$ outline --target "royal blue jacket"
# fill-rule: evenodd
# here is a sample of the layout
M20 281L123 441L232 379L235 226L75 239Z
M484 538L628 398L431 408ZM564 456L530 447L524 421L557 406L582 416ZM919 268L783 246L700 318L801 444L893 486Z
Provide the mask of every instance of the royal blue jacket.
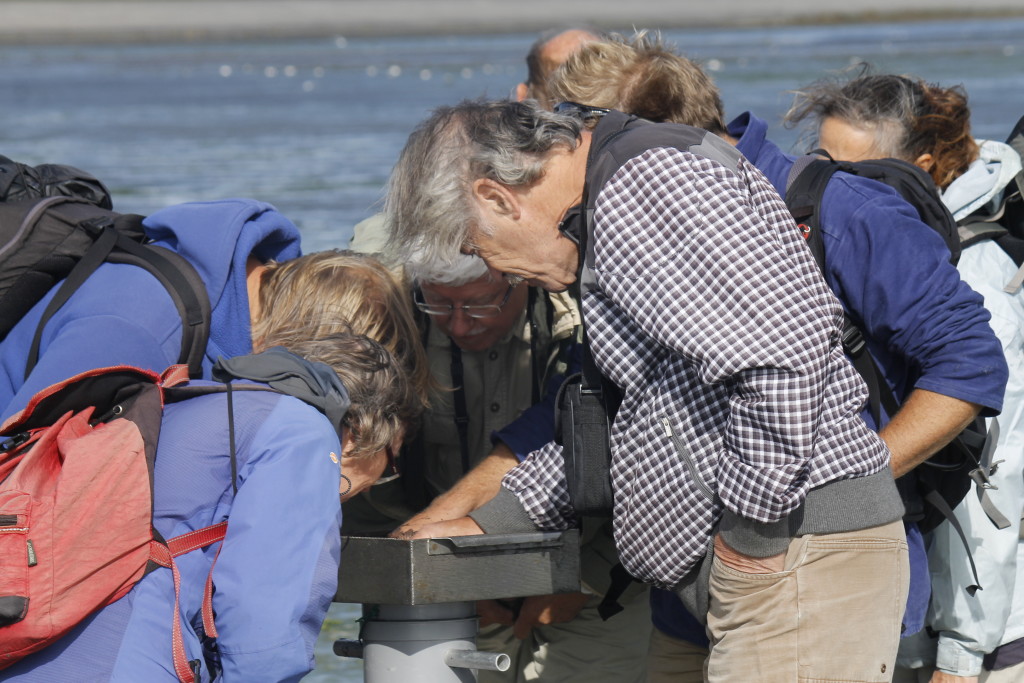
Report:
M88 369L125 364L160 372L179 358L181 338L181 319L169 294L153 275L134 265L103 264L46 325L41 342L39 362L27 380L24 376L27 355L41 315L59 285L55 286L0 342L0 421L21 409L36 391ZM212 309L211 332L203 367L205 379L217 358L242 355L252 352L245 263L251 254L262 261L293 259L301 254L297 227L268 204L244 199L179 204L156 212L144 220L146 232L156 245L167 247L185 257L195 267L207 287Z
M830 181L822 198L821 225L826 262L825 279L848 315L866 337L869 350L901 402L915 387L984 406L982 415L993 416L1001 411L1008 371L1001 345L988 323L990 317L981 297L962 281L956 268L949 263L949 251L940 235L920 220L916 211L893 188L878 182L838 172ZM783 197L794 160L766 138L768 124L747 111L728 125L728 133L738 140L737 149L761 171ZM911 565L911 589L904 621L906 636L923 628L930 591L924 543L915 525L907 526ZM693 641L694 623L679 601L662 596L652 599L653 621L663 632ZM885 426L890 416L882 414L882 424L877 424L866 405L863 416L876 431Z
M186 625L183 633L188 660L199 660L202 671L197 680L215 680L234 681L297 681L314 667L314 646L329 604L336 593L340 548L340 445L336 430L319 410L292 396L260 391L234 392L238 490L232 494L226 396L215 394L168 405L164 414L154 477L154 526L166 539L228 519L228 531L213 572L215 625L220 633L215 646L203 637L201 609L205 582L219 544L178 557L177 562L181 575L181 614ZM173 581L171 569L159 568L146 575L127 595L83 621L67 636L0 673L0 678L21 683L63 681L122 681L126 683L176 681L172 658Z

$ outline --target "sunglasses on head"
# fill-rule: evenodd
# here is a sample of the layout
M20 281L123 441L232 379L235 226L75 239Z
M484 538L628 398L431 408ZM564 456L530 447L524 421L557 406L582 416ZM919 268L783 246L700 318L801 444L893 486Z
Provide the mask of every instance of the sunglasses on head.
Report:
M575 116L583 121L587 121L600 118L609 113L610 109L606 108L592 106L569 101L565 101L554 106L553 111L558 114Z

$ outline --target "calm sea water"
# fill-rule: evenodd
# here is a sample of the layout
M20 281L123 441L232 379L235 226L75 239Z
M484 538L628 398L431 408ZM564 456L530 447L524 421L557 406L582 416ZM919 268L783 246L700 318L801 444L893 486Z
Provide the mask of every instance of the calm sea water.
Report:
M525 75L523 60L533 34L387 39L350 39L232 44L184 44L125 46L0 47L0 154L29 163L56 162L76 165L97 175L111 187L117 210L144 213L182 201L248 196L271 202L300 226L307 251L347 245L354 224L374 212L386 177L411 128L434 107L466 98L506 96ZM719 84L730 117L750 108L773 124L771 136L789 150L805 151L797 132L781 128L777 122L792 100L786 91L864 60L883 70L917 75L944 85L963 84L970 95L976 136L1003 139L1024 110L1024 18L969 21L664 32L666 38L705 64ZM360 662L336 658L329 648L335 637L355 637L358 610L352 605L334 605L318 647L318 668L306 681L362 681Z

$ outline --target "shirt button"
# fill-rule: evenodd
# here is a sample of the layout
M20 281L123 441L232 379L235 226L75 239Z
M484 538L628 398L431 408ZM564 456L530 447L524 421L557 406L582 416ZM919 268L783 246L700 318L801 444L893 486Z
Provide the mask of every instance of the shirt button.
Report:
M490 404L490 408L491 412L496 413L500 410L500 406L497 402Z
M493 361L497 359L499 355L497 351L493 350L488 354L488 358Z

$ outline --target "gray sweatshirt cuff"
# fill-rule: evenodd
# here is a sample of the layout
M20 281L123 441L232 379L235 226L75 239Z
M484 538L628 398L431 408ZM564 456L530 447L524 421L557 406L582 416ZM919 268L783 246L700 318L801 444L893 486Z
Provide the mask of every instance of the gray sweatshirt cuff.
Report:
M507 489L501 487L495 497L479 508L468 514L487 534L498 533L534 532L540 529L533 522L517 497Z
M788 516L772 523L761 523L741 517L730 510L726 509L720 523L719 531L723 541L731 548L747 556L761 558L768 557L785 552L794 534Z

